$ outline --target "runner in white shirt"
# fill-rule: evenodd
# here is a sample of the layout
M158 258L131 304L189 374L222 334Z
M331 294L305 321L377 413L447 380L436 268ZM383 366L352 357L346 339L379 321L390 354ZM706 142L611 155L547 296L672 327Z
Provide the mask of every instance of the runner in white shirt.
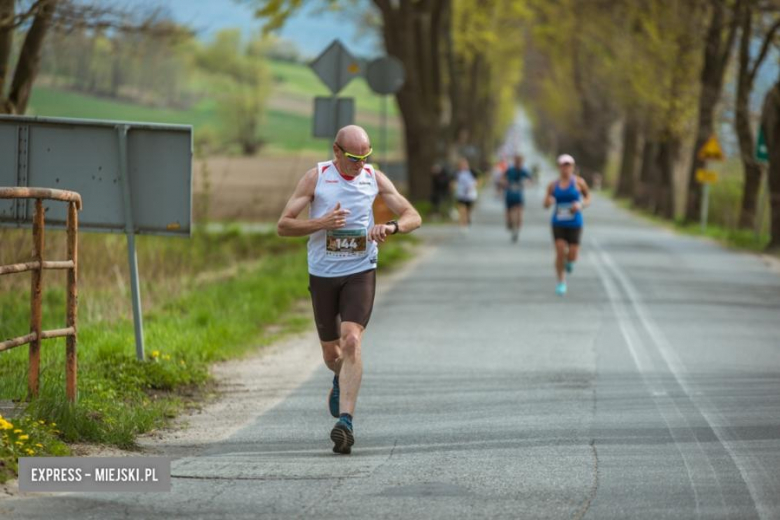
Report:
M459 162L458 169L455 179L456 184L455 189L456 199L458 203L459 215L459 222L462 230L466 230L471 223L471 215L474 204L478 197L477 186L477 181L470 169L468 161L463 157Z
M321 343L325 363L335 374L328 401L331 414L339 419L331 432L335 453L349 454L354 443L353 416L362 376L361 341L372 312L375 288L375 270L378 260L378 247L390 234L411 232L421 226L421 216L397 190L391 181L367 162L372 152L369 137L363 128L352 125L340 129L333 145L334 160L320 163L304 175L286 206L278 223L279 236L309 236L308 250L309 284L316 324ZM375 225L372 207L376 195L381 196L391 211L399 216L397 220ZM307 205L311 205L309 219L297 219Z

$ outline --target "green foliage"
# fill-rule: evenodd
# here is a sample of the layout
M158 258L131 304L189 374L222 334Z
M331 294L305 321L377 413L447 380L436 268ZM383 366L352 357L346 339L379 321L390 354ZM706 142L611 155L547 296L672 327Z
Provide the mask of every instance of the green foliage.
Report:
M18 458L25 456L61 456L70 454L69 448L59 439L61 433L56 423L33 419L31 416L24 416L17 419L0 416L0 484L15 476L18 470Z
M257 37L245 44L242 40L240 30L221 30L211 43L200 52L197 59L200 68L210 75L217 102L216 110L220 121L221 134L225 142L239 144L244 154L249 155L254 154L259 148L261 143L260 128L262 124L266 101L270 92L270 76L264 55L266 42Z

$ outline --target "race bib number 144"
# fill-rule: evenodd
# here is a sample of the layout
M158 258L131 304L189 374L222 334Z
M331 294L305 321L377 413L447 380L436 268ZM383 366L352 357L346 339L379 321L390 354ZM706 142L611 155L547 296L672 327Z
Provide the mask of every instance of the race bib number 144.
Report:
M326 254L332 256L364 256L367 252L367 233L365 228L361 229L344 229L328 230L326 242Z

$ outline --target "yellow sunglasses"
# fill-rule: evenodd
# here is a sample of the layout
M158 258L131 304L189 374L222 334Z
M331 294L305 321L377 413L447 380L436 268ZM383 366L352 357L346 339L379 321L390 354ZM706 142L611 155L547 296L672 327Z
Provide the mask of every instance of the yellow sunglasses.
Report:
M336 145L342 152L347 159L352 162L355 163L362 161L367 161L373 153L373 149L371 148L368 153L364 155L360 155L352 154L348 152L336 141Z

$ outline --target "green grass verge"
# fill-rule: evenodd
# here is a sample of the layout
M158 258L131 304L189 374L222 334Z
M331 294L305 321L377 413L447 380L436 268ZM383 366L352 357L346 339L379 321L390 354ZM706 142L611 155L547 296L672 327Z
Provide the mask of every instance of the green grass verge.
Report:
M11 420L12 427L4 430L5 421L0 423L0 482L15 474L17 458L31 448L37 455L59 455L69 453L64 442L92 442L133 449L136 435L164 425L167 419L176 415L191 397L209 382L208 366L213 362L241 356L273 341L281 335L310 326L310 316L292 312L295 304L308 296L305 240L283 240L271 235L263 235L266 245L284 241L285 246L249 265L239 266L232 275L201 284L159 303L144 315L148 361L135 360L132 322L128 319L110 321L82 321L79 325L79 399L75 405L68 404L64 395L64 341L47 339L42 347L40 396L29 404L20 419ZM0 399L22 400L26 394L27 349L17 348L0 355ZM4 293L0 298L0 337L28 321L28 303L26 299ZM382 246L380 269L391 268L409 256L414 237L401 236ZM61 290L46 291L43 316L56 316L64 307L64 295ZM21 434L29 437L18 444Z

